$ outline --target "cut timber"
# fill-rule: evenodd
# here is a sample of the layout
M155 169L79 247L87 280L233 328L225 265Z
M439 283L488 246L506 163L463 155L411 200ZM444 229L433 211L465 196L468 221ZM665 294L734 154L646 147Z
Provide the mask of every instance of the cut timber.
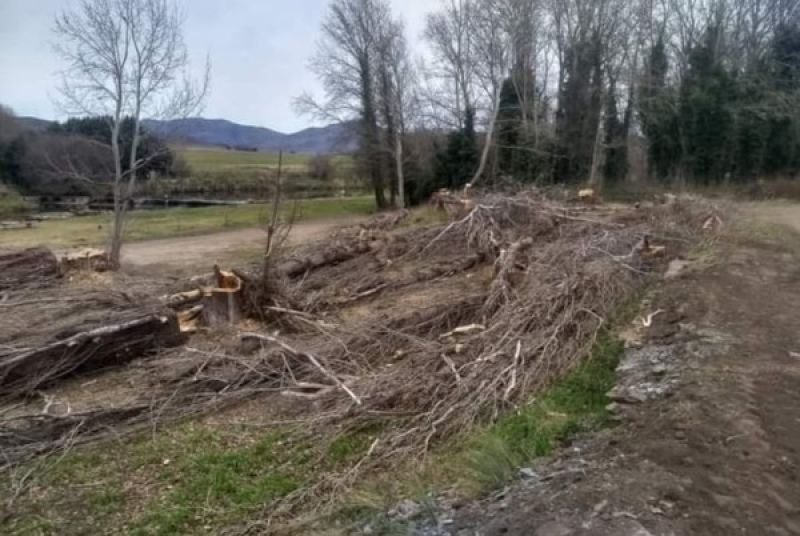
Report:
M581 203L588 204L592 205L598 203L598 198L595 191L592 189L583 189L578 192L578 198Z
M217 265L214 266L215 286L204 293L202 314L205 325L216 326L239 323L243 318L242 280L233 273L221 271Z
M187 291L167 296L162 299L165 305L171 309L176 310L181 310L187 307L192 307L200 303L203 299L204 294L202 290L198 289L197 290Z
M11 253L0 253L0 290L15 289L34 283L44 283L55 279L60 276L58 260L50 250L45 248L35 248Z
M0 397L27 395L36 390L78 373L96 370L126 363L148 352L159 348L175 346L183 342L176 315L170 314L152 314L80 332L67 338L53 342L40 347L8 353L0 357Z

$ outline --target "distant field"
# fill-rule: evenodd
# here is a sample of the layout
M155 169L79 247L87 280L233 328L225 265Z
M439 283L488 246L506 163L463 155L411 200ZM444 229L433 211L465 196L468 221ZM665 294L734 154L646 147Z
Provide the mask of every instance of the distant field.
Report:
M183 209L136 211L129 214L126 237L129 242L188 235L198 235L219 231L263 225L269 218L269 206L265 204L252 205ZM39 246L55 248L66 248L82 246L103 246L108 242L111 215L95 215L56 221L45 221L35 228L0 231L0 249L15 249ZM374 200L370 197L352 197L339 199L317 199L300 201L297 205L297 220L309 220L355 214L366 214L374 209ZM290 210L292 205L286 204L283 210Z
M239 169L265 168L270 169L276 168L278 164L278 153L268 152L255 152L228 150L221 148L189 146L178 150L182 154L193 171L217 171ZM283 165L290 169L305 168L313 155L293 153L283 153ZM348 156L333 156L334 164L338 165L348 163L352 159Z

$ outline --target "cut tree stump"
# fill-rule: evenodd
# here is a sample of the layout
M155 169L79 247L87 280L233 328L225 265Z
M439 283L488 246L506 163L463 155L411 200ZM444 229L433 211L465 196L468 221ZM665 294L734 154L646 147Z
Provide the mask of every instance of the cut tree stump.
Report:
M39 283L43 284L58 278L60 274L58 261L55 255L47 248L34 248L22 251L7 253L0 253L0 291L8 289L12 290L27 286L34 283Z
M102 250L91 248L84 249L70 253L62 257L60 262L62 273L65 274L70 271L94 271L101 272L109 270L111 266L107 253Z
M36 348L7 352L0 356L0 397L12 397L23 396L76 374L125 364L151 351L161 348L176 346L183 343L184 338L180 331L175 313L170 312L163 314L150 314L90 329Z
M233 273L221 271L217 265L214 265L215 287L206 290L203 299L203 307L202 314L205 325L214 326L237 324L244 318L242 288L242 280Z

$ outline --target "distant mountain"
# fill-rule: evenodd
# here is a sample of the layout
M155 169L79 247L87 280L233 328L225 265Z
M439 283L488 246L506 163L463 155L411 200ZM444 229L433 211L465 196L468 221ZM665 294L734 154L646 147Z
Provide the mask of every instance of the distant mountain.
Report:
M359 148L354 123L334 124L324 127L311 128L290 134L281 133L267 128L244 125L221 119L190 118L167 121L144 120L143 124L149 131L166 137L200 145L256 147L260 150L271 151L285 150L291 152L317 154L328 154L354 151ZM17 117L18 122L32 131L43 132L54 122L33 117Z
M54 122L33 117L24 117L15 117L16 121L24 127L30 130L37 132L42 132L46 130Z
M269 151L285 150L290 152L324 154L354 151L358 147L356 134L352 124L335 124L319 128L309 128L293 134L285 134L266 128L238 124L231 121L216 119L192 118L168 121L144 120L144 126L151 131L164 136L202 145L255 147L260 150Z

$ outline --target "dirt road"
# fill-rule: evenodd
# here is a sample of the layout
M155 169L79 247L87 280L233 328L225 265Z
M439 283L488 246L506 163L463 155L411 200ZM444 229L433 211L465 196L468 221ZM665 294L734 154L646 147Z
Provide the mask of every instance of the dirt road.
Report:
M196 265L207 268L216 263L221 263L247 251L256 251L264 243L265 233L262 228L249 228L195 236L170 238L129 244L125 247L123 255L123 264L130 266L165 265L172 267L190 267ZM297 245L323 238L326 234L338 227L356 224L364 220L364 216L348 216L331 219L309 221L295 224L290 235L290 241Z
M761 219L789 227L800 233L800 205L793 203L757 203L749 206L750 213Z

